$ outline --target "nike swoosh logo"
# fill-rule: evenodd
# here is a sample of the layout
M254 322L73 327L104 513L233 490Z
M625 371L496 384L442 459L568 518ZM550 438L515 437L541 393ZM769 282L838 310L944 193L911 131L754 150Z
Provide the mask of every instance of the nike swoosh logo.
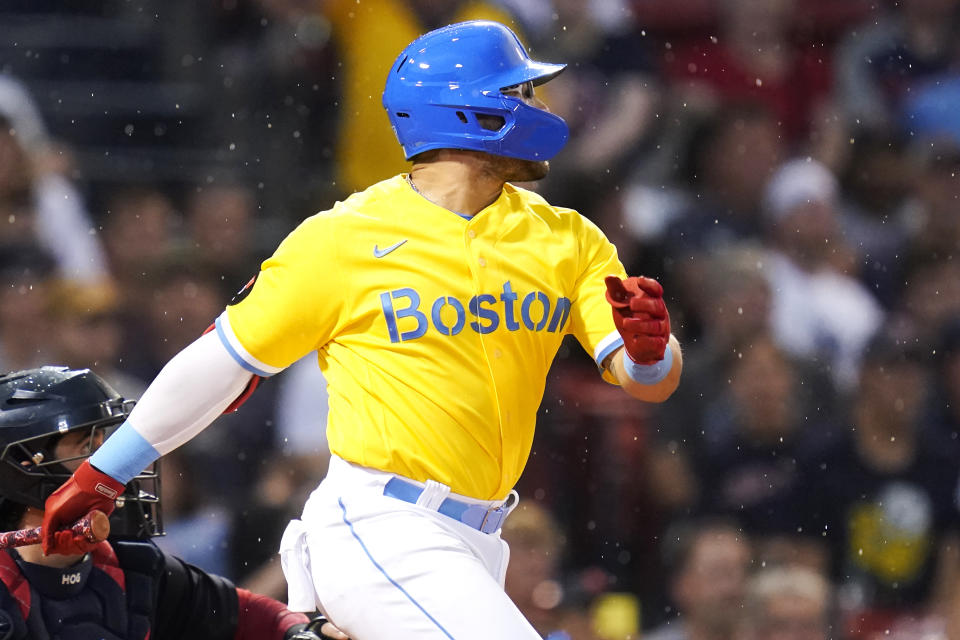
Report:
M381 258L387 255L395 250L408 241L405 239L383 249L379 249L377 245L374 246L373 253L375 258Z

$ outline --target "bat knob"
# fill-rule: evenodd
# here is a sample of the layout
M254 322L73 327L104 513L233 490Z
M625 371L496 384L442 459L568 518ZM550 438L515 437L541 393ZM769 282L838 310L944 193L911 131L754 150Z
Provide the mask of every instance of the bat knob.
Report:
M109 517L102 511L97 510L90 513L90 532L87 538L92 542L100 542L104 540L109 536L110 528Z

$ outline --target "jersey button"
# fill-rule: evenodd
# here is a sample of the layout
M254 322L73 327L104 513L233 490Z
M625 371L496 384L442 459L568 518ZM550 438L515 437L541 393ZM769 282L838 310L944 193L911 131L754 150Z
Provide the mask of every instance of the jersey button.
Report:
M483 257L479 257L481 258L478 258L478 263L480 267L485 267L486 265L486 261Z
M468 237L472 239L476 237L476 234L474 230L470 229L467 233Z

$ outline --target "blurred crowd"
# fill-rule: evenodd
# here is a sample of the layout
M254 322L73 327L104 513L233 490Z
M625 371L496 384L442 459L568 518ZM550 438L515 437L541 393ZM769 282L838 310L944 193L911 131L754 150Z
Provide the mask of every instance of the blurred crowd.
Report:
M656 277L664 286L674 330L685 349L686 370L678 393L662 406L639 405L602 381L576 343L564 343L547 387L532 455L519 490L525 500L504 526L513 551L506 589L540 632L552 640L875 640L960 639L960 252L960 0L220 0L204 3L133 0L0 2L0 285L0 371L54 364L93 368L127 397L137 399L165 362L204 330L298 220L407 167L379 103L384 75L398 52L421 32L462 19L493 18L513 25L536 58L570 65L542 96L571 126L571 139L537 189L555 204L576 208L599 224L617 246L628 273ZM267 381L246 405L164 460L165 547L199 565L281 598L284 586L275 555L280 533L326 470L326 388L314 355Z

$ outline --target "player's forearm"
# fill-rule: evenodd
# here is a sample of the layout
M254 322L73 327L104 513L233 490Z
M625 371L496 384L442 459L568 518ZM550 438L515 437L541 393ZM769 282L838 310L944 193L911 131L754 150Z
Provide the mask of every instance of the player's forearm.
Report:
M657 403L665 401L678 387L682 371L682 355L679 343L672 334L668 346L672 358L663 378L653 381L641 380L637 380L628 373L627 368L631 363L625 362L626 355L624 349L619 350L611 356L609 368L620 385L629 395L644 401Z
M252 374L238 364L226 350L214 332L203 336L187 347L170 361L151 384L127 420L89 460L93 466L123 483L127 482L157 458L186 442L211 423L244 389Z

